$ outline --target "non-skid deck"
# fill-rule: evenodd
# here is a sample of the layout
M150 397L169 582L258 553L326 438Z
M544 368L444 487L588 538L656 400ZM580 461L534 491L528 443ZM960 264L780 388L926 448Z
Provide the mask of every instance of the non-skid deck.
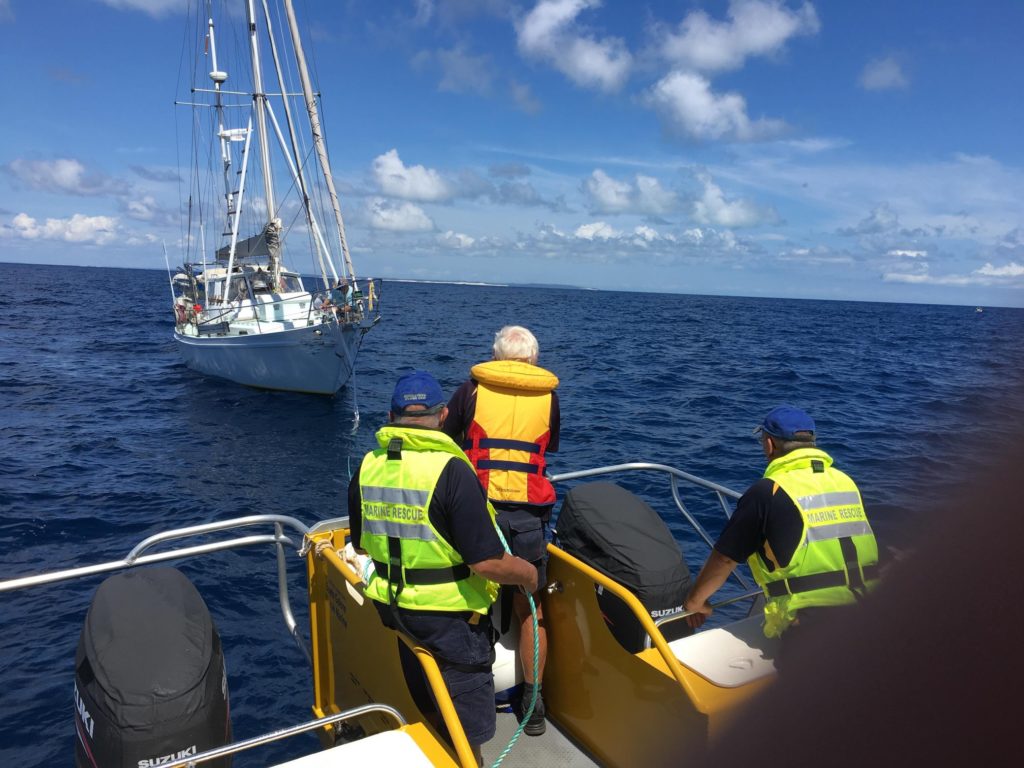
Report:
M528 736L523 732L502 764L505 768L533 768L537 766L559 766L559 768L597 768L597 764L558 729L552 721L548 720L546 732L540 736ZM484 766L491 766L505 748L518 726L517 718L506 707L497 714L496 736L482 747L483 761Z

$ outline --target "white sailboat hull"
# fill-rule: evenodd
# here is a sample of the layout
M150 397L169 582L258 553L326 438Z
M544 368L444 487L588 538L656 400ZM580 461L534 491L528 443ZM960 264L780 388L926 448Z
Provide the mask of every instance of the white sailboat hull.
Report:
M186 365L190 368L204 374L259 388L317 394L334 395L351 377L359 340L364 329L356 324L331 323L245 335L219 336L191 336L175 331L174 336Z

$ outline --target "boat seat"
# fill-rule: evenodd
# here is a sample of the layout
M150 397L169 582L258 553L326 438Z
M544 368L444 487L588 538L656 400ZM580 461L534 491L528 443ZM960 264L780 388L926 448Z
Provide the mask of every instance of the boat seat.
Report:
M334 768L339 765L355 765L359 764L389 766L402 766L402 768L432 768L433 765L412 737L404 731L392 730L383 732L286 762L277 764L276 768Z
M765 637L762 630L763 616L755 615L722 627L697 632L693 635L670 642L669 646L679 662L715 685L729 688L742 686L758 679L776 673L774 660L777 656L779 640Z

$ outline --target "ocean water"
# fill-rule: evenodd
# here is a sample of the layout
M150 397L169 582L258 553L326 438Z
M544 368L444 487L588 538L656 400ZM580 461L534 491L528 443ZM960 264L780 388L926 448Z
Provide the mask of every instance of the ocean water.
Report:
M399 373L415 366L433 371L449 394L465 378L471 365L488 358L495 329L516 322L532 328L541 342L541 364L559 374L563 419L562 452L552 457L552 473L639 460L666 463L741 491L764 470L751 429L779 401L806 407L818 423L820 443L858 481L883 547L906 549L931 509L1014 439L1023 425L1024 310L1009 309L805 301L385 282L382 296L385 319L364 341L354 385L333 398L256 391L201 376L183 367L174 345L166 274L151 271L0 264L0 579L123 558L134 544L157 531L255 513L288 513L308 523L343 513L346 481L385 418L391 389ZM74 734L72 702L73 656L89 601L100 577L0 596L0 766L71 765ZM180 562L207 601L225 645L236 739L309 719L312 690L306 661L287 634L278 611L274 551L267 547ZM664 477L632 473L615 478L659 509L680 542L692 570L698 569L707 552L674 511ZM241 766L303 754L317 743L307 736L236 761ZM684 499L714 536L723 524L713 499L684 492ZM292 601L304 635L309 637L302 562L291 563Z

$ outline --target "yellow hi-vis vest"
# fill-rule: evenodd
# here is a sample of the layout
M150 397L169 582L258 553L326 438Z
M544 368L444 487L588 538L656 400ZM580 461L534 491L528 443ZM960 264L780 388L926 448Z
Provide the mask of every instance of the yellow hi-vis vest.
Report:
M489 499L496 501L518 502L541 505L553 504L556 499L554 488L545 476L545 452L550 441L552 391L558 386L558 378L551 372L525 362L507 360L482 363L471 368L471 375L478 383L473 421L467 429L463 446Z
M433 494L442 471L452 457L471 466L464 454L448 436L438 431L388 425L379 430L376 436L381 447L365 455L360 471L362 529L360 543L374 561L375 572L366 588L367 597L386 604L396 602L399 607L414 610L473 611L485 615L498 594L498 585L475 574L430 522L428 511ZM488 504L488 514L494 523L494 509Z
M755 579L766 594L764 633L769 637L778 636L792 623L799 609L818 606L836 606L855 602L859 596L877 584L877 545L865 512L857 485L846 474L832 467L832 457L817 448L802 448L771 461L764 474L792 499L800 513L803 523L801 538L788 565L770 571L760 553L753 554L748 561Z

